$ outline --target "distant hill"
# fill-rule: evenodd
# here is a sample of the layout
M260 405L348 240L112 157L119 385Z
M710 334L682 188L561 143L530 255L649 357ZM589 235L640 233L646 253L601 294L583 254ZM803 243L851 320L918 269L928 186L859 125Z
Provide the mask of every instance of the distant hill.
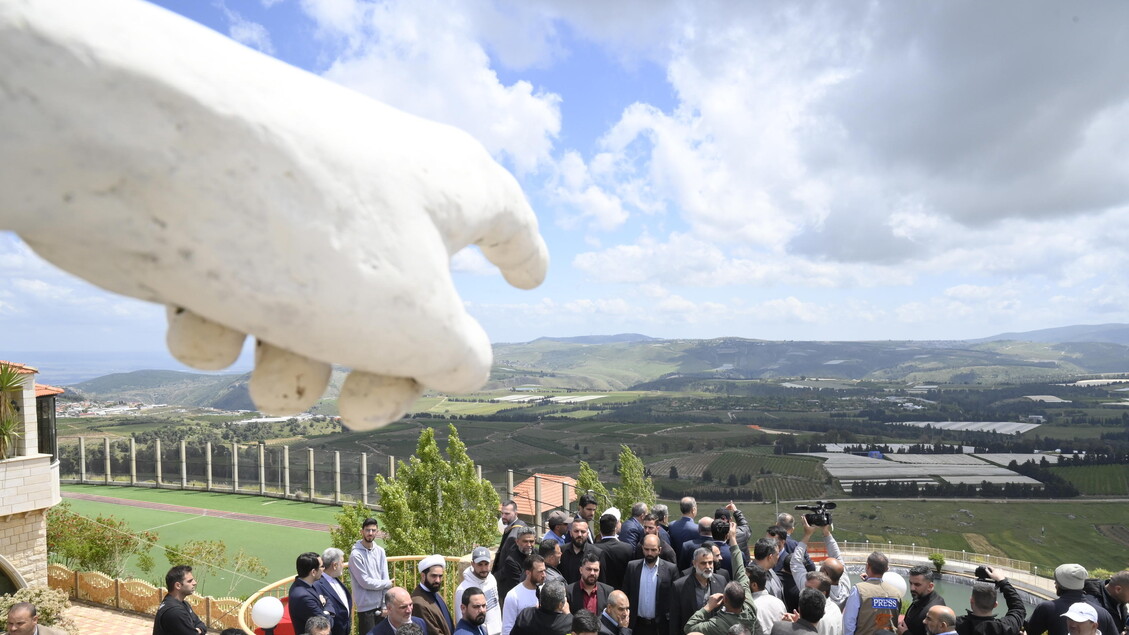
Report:
M89 399L96 401L120 401L216 408L224 410L256 410L247 390L251 373L237 374L209 374L160 370L140 370L126 373L116 373L66 386L68 397ZM325 398L334 400L339 393L344 374L342 370L334 369Z
M636 334L555 338L545 337L524 343L494 345L495 362L487 390L534 386L603 390L645 389L678 391L704 382L808 377L817 378L932 383L994 384L1004 382L1060 381L1103 373L1129 372L1129 324L1071 327L997 336L975 341L936 341L826 342L774 341L734 338L664 340ZM250 374L226 375L156 370L112 374L68 386L70 394L105 401L121 400L234 409L253 409L247 388ZM335 369L325 399L336 400L344 375L343 369ZM1121 332L1127 343L1113 342Z
M1014 333L1005 333L978 340L970 340L976 342L1007 340L1052 343L1084 343L1088 342L1121 344L1129 346L1129 324L1116 323L1097 325L1077 325Z
M538 385L603 390L625 389L634 386L677 390L679 385L702 379L766 379L793 377L919 382L991 383L1019 381L1061 380L1080 375L1129 371L1129 346L1102 342L1056 343L1001 341L967 342L958 341L808 342L786 342L728 338L705 340L660 340L630 341L596 345L543 338L528 343L496 345L492 388Z
M607 335L574 336L572 337L541 337L533 342L548 341L591 345L633 342L658 341L660 339L640 334L628 333L623 334Z

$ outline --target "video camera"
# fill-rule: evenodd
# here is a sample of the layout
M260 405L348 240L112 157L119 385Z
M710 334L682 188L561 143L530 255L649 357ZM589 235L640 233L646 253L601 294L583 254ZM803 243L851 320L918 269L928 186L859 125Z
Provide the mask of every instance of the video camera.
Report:
M832 517L829 512L837 507L836 503L828 501L816 501L814 505L799 505L795 506L794 510L805 510L813 512L803 515L809 525L815 527L830 526L832 523Z

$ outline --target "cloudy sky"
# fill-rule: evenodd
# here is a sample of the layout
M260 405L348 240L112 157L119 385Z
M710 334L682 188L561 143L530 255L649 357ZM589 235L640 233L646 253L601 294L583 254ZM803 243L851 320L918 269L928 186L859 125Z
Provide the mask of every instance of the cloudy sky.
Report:
M736 336L771 339L959 339L1072 324L1129 321L1129 4L1118 0L1087 2L752 2L335 0L154 0L244 44L413 113L461 127L475 136L518 177L538 214L553 260L547 282L535 291L511 290L474 249L455 256L456 285L494 341L524 341L540 336L637 332L660 337ZM42 262L11 233L0 234L0 323L6 324L0 347L12 350L155 350L163 348L163 310L105 293Z

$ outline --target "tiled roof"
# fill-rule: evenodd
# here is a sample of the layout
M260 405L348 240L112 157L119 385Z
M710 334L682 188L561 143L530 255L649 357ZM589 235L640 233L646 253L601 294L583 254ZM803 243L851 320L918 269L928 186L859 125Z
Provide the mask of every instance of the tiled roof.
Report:
M533 516L534 512L535 476L541 477L541 513L546 513L554 509L564 507L562 500L562 482L569 484L569 503L577 499L575 489L576 479L569 477L542 473L538 473L516 485L513 499L516 503L518 514L525 516Z
M46 396L62 394L65 390L63 388L36 383L35 386L35 393L37 398Z
M39 371L35 368L19 363L0 360L0 365L6 365L12 367L22 374L34 374Z

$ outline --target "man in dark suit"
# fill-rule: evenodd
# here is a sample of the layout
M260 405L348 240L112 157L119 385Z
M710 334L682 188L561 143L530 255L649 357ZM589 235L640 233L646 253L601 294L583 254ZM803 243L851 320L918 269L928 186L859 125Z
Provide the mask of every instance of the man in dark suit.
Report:
M626 569L622 588L628 598L630 607L630 628L635 635L666 635L669 630L669 600L673 583L678 576L678 572L674 564L659 558L661 541L657 534L644 535L641 545L644 554L643 558L629 562Z
M412 615L413 609L412 597L407 590L401 587L393 587L385 593L386 608L385 619L378 623L367 635L394 635L399 627L409 622L413 623L420 627L426 635L431 633L423 619Z
M322 616L332 620L334 615L326 608L326 599L314 588L314 584L322 577L323 570L321 557L312 551L299 555L296 561L296 571L297 575L289 590L288 609L292 624L297 632L304 630L305 624L310 617L317 616Z
M698 534L697 520L695 520L697 512L696 500L689 496L681 499L680 504L681 517L670 523L668 530L670 537L670 543L676 554L680 553L682 543L686 540L695 538Z
M496 560L503 560L503 564L494 576L497 583L498 596L504 600L509 591L520 584L525 575L524 562L535 551L536 533L533 528L526 526L514 527L511 535L509 553L497 555Z
M589 553L599 554L594 544L590 543L589 528L587 522L580 518L575 518L570 525L570 543L562 548L562 554L558 569L568 584L574 583L580 579L580 570L584 557Z
M673 584L669 612L669 635L681 635L686 624L691 616L704 605L709 597L716 593L722 593L726 584L723 578L714 572L714 557L712 549L700 548L694 554L693 562L694 574L679 579Z
M728 520L721 518L715 518L711 525L711 538L719 553L715 552L715 557L720 556L720 560L715 562L715 569L723 569L729 572L731 580L735 578L735 573L732 566L732 559L729 546L726 542L729 533L731 525Z
M584 608L597 616L603 611L607 603L608 596L614 589L607 584L599 582L601 562L598 556L593 553L586 553L580 569L580 580L567 586L567 596L570 610L573 614Z
M663 539L655 518L652 514L648 514L642 519L642 524L644 531L644 537L647 535L657 535L660 539L660 558L669 562L675 566L677 563L677 555L667 541ZM633 559L638 560L644 557L642 550L642 539L635 551Z
M704 517L698 521L698 533L694 536L683 540L679 555L678 565L681 570L691 566L694 560L693 555L697 548L701 547L705 541L712 540L712 534L711 530L713 519L708 517Z
M338 580L344 569L344 554L342 550L330 546L323 552L322 557L324 568L323 574L313 585L318 594L326 599L326 607L333 615L332 620L331 635L348 635L352 627L351 598L350 591Z
M616 590L610 594L606 608L600 615L600 624L599 635L633 635L633 630L628 625L631 612L628 599L622 591Z
M501 509L500 519L503 529L498 549L495 560L491 569L491 573L497 576L513 542L511 535L512 531L515 527L526 526L528 525L517 516L517 505L515 501L509 500L502 504Z
M622 524L618 537L622 542L629 545L634 549L641 540L644 534L643 530L642 521L643 517L648 514L648 508L646 503L640 502L632 504L631 511L631 517L626 520Z
M601 580L616 589L622 587L623 577L627 564L634 557L634 547L623 542L616 536L616 527L618 520L613 514L604 514L600 519L601 540L594 545L600 552L602 560Z

